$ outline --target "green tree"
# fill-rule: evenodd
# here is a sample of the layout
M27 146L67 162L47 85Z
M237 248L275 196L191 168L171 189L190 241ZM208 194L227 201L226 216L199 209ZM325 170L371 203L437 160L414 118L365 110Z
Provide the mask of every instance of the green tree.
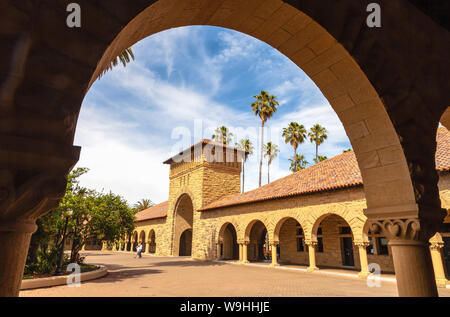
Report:
M270 94L266 91L262 91L259 95L252 96L257 99L251 104L252 110L255 115L260 117L262 123L261 136L260 152L259 175L259 186L261 186L262 166L263 157L264 133L264 126L268 119L272 117L277 110L279 104L276 96Z
M316 147L316 161L318 161L318 147L326 140L328 135L327 136L328 131L323 127L319 124L315 124L314 126L310 128L308 135L310 137L310 141L311 143L315 143Z
M318 159L314 158L314 161L316 164L320 162L324 161L328 159L326 156L322 156L320 155L319 154Z
M114 57L102 73L100 74L99 78L101 78L104 74L112 69L112 68L117 66L120 61L124 67L133 60L135 59L135 57L131 47L129 47L119 54L118 56Z
M291 161L290 169L292 172L296 172L306 167L308 163L305 159L304 155L296 154L295 155L292 159L289 159L290 163Z
M286 144L290 143L294 150L294 156L298 155L297 154L297 149L299 145L305 141L307 132L304 126L299 124L296 122L291 122L288 127L283 129L282 135L285 139Z
M270 183L270 176L269 169L270 171L270 166L272 162L277 156L279 152L278 146L275 144L271 142L268 142L264 147L265 152L264 157L268 157L267 174L268 183Z
M212 137L215 141L224 144L222 145L227 145L230 143L233 136L233 135L226 126L220 126L222 127L218 127L215 131L215 134L212 135Z
M142 199L135 204L134 203L134 207L138 212L149 208L155 204L149 199Z
M344 153L352 151L352 150L350 147L349 149L343 150L343 154Z
M252 142L248 139L241 139L238 144L237 142L235 145L237 145L235 146L244 151L245 151L242 167L242 193L244 193L245 177L245 164L248 158L248 156L253 154L254 147L253 146Z

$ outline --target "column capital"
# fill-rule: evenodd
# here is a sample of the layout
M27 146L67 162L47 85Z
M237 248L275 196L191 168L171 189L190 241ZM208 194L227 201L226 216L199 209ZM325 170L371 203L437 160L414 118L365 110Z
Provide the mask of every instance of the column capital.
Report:
M409 205L388 207L371 208L365 209L364 212L367 217L372 232L378 232L385 236L394 243L399 243L400 240L406 241L427 243L432 236L441 229L446 214L446 210L439 207L414 204Z
M278 244L279 246L279 241L272 241L269 243L271 246L275 246L275 248Z
M306 240L305 243L305 245L310 246L316 247L318 244L318 242L316 241L310 240Z
M444 243L439 241L434 241L430 243L430 249L433 250L438 251L444 247Z
M354 245L358 247L363 247L365 248L369 246L371 244L367 241L357 241L353 243L355 244Z

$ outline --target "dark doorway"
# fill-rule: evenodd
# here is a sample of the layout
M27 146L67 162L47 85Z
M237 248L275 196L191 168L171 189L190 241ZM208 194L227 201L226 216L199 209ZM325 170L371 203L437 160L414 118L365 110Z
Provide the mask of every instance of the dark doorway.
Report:
M182 256L191 256L192 244L192 229L186 229L182 234L180 238L180 242L179 255Z
M228 224L223 233L223 242L221 245L221 254L223 259L226 260L238 260L239 258L239 247L237 241L237 236L236 231L233 225L232 224Z
M443 249L443 258L446 275L446 277L450 279L450 237L443 237L444 246Z
M343 254L343 265L346 266L354 266L354 262L353 247L352 238L350 237L344 237L342 238Z

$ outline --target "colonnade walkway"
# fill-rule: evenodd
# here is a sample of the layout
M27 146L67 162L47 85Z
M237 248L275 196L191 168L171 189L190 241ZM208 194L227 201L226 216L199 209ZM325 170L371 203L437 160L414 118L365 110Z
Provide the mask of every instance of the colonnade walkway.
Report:
M135 253L123 252L97 251L87 251L83 253L88 264L99 264L107 266L109 273L106 277L83 283L78 287L60 286L49 288L21 291L19 296L28 297L44 296L71 297L124 296L154 296L169 297L178 296L182 297L191 296L218 296L223 297L238 296L276 297L281 296L310 296L314 297L329 296L397 296L397 288L394 282L381 281L381 287L369 287L365 280L334 274L325 274L326 269L321 272L307 273L300 270L278 268L271 268L265 263L240 265L225 263L221 261L206 262L193 260L188 257L159 257L151 255L144 255L140 258L135 258ZM450 297L450 289L440 288L439 295ZM335 269L335 273L344 272ZM260 267L267 265L268 269ZM346 273L355 273L350 271Z

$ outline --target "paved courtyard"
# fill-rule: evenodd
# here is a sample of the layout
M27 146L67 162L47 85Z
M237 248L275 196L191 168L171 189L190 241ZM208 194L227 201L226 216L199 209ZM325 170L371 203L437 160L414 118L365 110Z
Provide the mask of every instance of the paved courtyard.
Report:
M109 273L106 277L82 283L81 287L60 286L49 288L22 291L19 295L32 297L41 296L81 297L102 296L150 296L173 297L218 296L222 297L241 296L273 297L306 296L318 297L323 296L398 296L395 284L388 282L382 282L380 287L368 287L365 281L339 276L333 276L295 271L211 262L198 262L185 257L162 257L144 256L139 259L128 253L98 252L86 252L86 262L90 264L101 264L107 266ZM440 296L450 296L450 289L439 289Z

